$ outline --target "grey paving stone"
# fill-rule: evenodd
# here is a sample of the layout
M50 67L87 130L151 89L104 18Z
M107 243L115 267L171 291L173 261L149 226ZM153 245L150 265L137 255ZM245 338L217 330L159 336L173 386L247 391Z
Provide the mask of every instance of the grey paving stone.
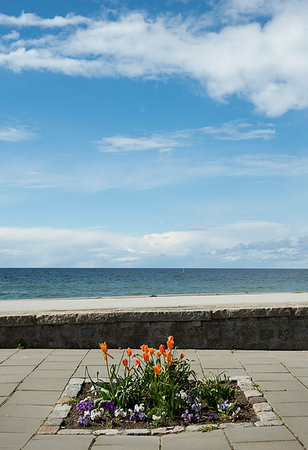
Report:
M82 354L70 354L67 353L62 355L58 354L52 354L48 356L45 360L46 364L48 362L66 362L70 361L80 363L84 357L84 355Z
M0 396L8 396L15 390L18 385L18 383L0 383Z
M238 443L234 444L234 450L303 450L303 447L296 441L289 441L285 442L281 441L274 441L276 442L243 443Z
M23 447L23 446L30 438L32 434L28 433L7 433L5 432L0 434L1 450L17 450Z
M253 404L253 409L255 413L257 413L265 411L271 411L272 409L268 402L262 402L261 403L257 403Z
M10 374L6 375L0 374L0 387L2 383L19 383L28 375L24 374Z
M245 369L247 370L248 374L261 373L267 372L274 373L288 372L288 370L281 364L277 363L277 364L266 365L250 364L245 364Z
M125 430L125 432L126 435L130 435L145 436L150 435L150 433L151 433L149 429L129 429Z
M58 432L58 434L63 435L88 435L92 434L92 431L87 429L60 429Z
M4 366L2 363L0 366L0 376L3 375L20 374L27 375L31 373L35 368L36 367L35 365L29 366L22 366L18 365L14 366L8 366L10 365Z
M22 382L18 387L18 391L58 391L63 390L67 383L67 378L46 378L38 379L28 378ZM1 390L1 384L0 387Z
M54 405L57 401L61 394L61 391L50 391L46 392L42 391L16 391L10 399L10 403L18 404L31 405Z
M11 417L1 417L0 424L0 432L15 433L34 433L38 429L42 422L42 419L32 418L18 418L16 417L12 419Z
M77 368L78 364L79 363L71 361L65 362L56 362L58 361L50 362L46 362L44 361L41 365L40 363L39 369L42 370L56 371L61 370L73 370Z
M286 417L284 420L287 425L294 434L307 449L308 447L308 417Z
M274 409L276 410L276 411L280 416L285 417L308 416L308 402L302 402L304 403L296 402L290 402L286 403L275 403Z
M307 388L302 384L296 380L294 378L294 381L261 381L258 383L260 387L263 391L281 391L285 390L290 391L307 391Z
M40 366L34 370L29 376L28 378L34 380L32 379L37 379L50 378L51 376L49 371L47 370L40 370ZM63 370L53 371L52 374L52 378L64 378L68 380L72 375L75 369L70 369L68 370Z
M187 433L175 435L166 435L161 437L162 443L162 450L186 450L190 449L197 450L202 450L206 449L215 450L231 450L227 440L224 435L222 430L216 430L210 432L204 433L200 432L187 434Z
M293 403L294 402L308 402L308 389L307 392L297 391L268 391L264 394L267 399L268 399L269 403L274 403L278 402L280 403L289 402Z
M271 411L262 411L264 412L259 412L257 415L260 420L263 421L269 421L276 420L278 419L277 414Z
M8 402L0 408L0 417L4 416L9 417L15 417L26 418L24 417L32 418L36 418L45 419L53 409L52 405L48 406L31 405L31 408L27 405L15 405Z
M296 376L299 377L307 377L308 375L308 370L305 366L305 368L299 367L301 368L290 368L290 372Z
M24 448L24 450L72 450L88 450L93 440L93 436L87 435L86 436L78 435L71 436L65 435L38 435L34 436Z
M282 420L278 419L274 420L270 420L270 421L263 420L257 421L253 424L257 427L264 427L279 426L283 425L283 424Z
M258 428L256 427L240 429L242 428L227 428L226 431L230 440L232 443L245 442L251 442L274 441L287 441L295 439L293 435L288 431L286 427L282 426L275 427L262 427Z
M94 449L103 447L104 448L108 448L119 450L133 449L148 450L159 450L160 441L159 437L151 436L110 436L112 437L104 436L99 436L96 440L92 448Z
M308 385L308 376L306 377L299 377L299 379L306 387L307 389Z
M274 373L268 372L261 373L263 372L254 375L253 381L257 383L261 381L296 381L296 378L291 373L287 372Z

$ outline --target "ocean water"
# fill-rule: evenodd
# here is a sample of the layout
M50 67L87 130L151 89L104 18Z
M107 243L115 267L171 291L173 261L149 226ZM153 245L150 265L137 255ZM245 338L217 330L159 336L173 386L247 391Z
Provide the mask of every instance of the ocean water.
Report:
M0 270L0 299L16 299L68 297L88 297L154 295L171 294L231 293L274 292L299 292L308 291L308 269L185 269L183 274L182 269L135 269L131 268L119 269L74 269L66 268L62 269L48 268L9 268Z

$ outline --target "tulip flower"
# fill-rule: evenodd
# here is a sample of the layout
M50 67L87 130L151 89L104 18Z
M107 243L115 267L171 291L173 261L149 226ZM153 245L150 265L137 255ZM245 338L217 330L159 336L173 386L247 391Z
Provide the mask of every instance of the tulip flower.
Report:
M157 365L153 367L154 372L158 375L159 375L162 369L162 368L158 363Z
M131 348L127 348L126 352L129 357L130 357L132 353L132 349Z
M125 368L129 371L128 362L127 358L124 358L122 361L123 364Z
M162 353L161 352L159 349L156 354L159 358L160 357Z
M148 353L149 351L148 345L143 344L141 347L140 347L143 353Z
M174 340L173 336L169 336L168 338L167 345L168 349L171 350L173 349L174 345Z
M135 366L139 367L140 365L140 360L138 359L136 360L135 361Z
M164 345L160 345L159 350L161 353L162 354L166 353L165 352L165 346Z
M153 348L149 348L149 352L151 356L152 355L155 353L155 349Z
M184 353L182 351L180 354L180 358L183 359L184 357Z
M148 362L149 360L149 353L144 352L142 353L142 357L144 361L144 362Z
M102 343L99 343L99 345L102 351L103 351L103 356L106 363L107 360L107 356L111 357L109 358L115 359L108 353L108 349L107 344L106 342Z

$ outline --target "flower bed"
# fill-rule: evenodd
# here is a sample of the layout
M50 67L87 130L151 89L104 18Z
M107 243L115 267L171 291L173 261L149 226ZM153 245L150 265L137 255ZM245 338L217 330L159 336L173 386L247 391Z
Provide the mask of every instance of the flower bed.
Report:
M134 354L130 348L125 351L118 365L112 363L113 356L109 354L107 344L103 343L99 344L102 350L107 369L108 382L96 379L85 385L78 399L74 401L74 407L66 421L66 427L73 428L83 427L90 428L151 428L166 426L243 421L252 421L255 417L251 406L247 401L241 391L225 377L219 376L209 376L199 380L191 368L191 364L183 353L178 354L174 347L174 337L169 336L166 347L162 344L157 351L145 345L141 345L141 353Z

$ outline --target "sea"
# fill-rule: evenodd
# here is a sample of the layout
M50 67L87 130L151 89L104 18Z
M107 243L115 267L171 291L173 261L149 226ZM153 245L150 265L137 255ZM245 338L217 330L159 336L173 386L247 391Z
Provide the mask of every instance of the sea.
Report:
M133 268L1 268L0 273L0 299L4 300L9 299L50 298L128 296L175 294L246 293L269 292L308 292L308 269L241 269L163 268L149 269Z

